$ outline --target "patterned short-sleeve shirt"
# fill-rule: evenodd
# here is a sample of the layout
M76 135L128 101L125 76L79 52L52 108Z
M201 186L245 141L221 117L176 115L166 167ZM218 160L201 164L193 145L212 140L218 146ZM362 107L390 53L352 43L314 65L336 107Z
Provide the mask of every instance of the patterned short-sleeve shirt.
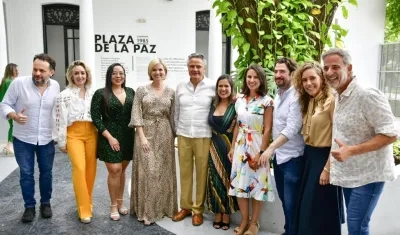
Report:
M335 109L333 117L332 150L339 148L334 140L337 139L347 145L356 145L368 141L378 134L382 134L388 136L397 136L394 124L394 116L388 101L381 91L374 88L367 88L358 83L354 77L345 91L341 95L335 94ZM393 150L392 144L380 149L351 157L343 162L339 162L331 156L331 162L330 179L332 184L344 187L352 188L362 186L371 183L392 180L396 178L394 169Z

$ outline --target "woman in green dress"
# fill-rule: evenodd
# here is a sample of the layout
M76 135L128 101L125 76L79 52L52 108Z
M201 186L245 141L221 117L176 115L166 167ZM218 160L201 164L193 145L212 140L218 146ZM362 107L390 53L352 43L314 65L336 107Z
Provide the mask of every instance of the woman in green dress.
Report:
M233 134L233 130L236 124L236 115L235 106L233 100L234 95L233 82L229 75L223 75L218 78L216 85L216 97L212 103L208 119L209 124L212 129L212 134L209 161L207 195L207 202L209 210L216 215L215 217L213 225L215 229L219 229L228 230L230 222L230 214L235 213L238 209L236 198L228 195L228 191L230 186L230 177L232 164L228 157L228 153L231 147Z
M98 131L98 138L97 155L100 160L105 162L108 172L108 188L111 200L110 214L110 218L115 221L119 220L121 215L128 215L128 210L123 203L123 198L125 182L125 171L133 156L134 132L133 128L128 127L130 120L132 107L135 93L133 89L125 86L126 80L126 75L125 70L122 65L118 63L114 63L108 67L106 74L106 81L105 88L98 89L93 96L91 106L91 114L93 122Z
M2 78L0 86L0 103L3 99L5 94L13 79L18 76L18 67L15 63L11 63L6 66L3 78ZM14 153L13 148L12 139L13 141L12 131L13 133L13 120L9 118L8 123L9 121L8 141L6 145L3 149L3 153L7 155L10 154L12 155Z

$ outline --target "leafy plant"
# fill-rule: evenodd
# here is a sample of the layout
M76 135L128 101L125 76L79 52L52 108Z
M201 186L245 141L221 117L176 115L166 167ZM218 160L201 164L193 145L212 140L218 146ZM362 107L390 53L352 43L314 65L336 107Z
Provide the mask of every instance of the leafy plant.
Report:
M222 26L226 34L232 37L232 46L238 49L239 55L235 63L237 70L235 74L237 87L240 83L239 80L244 77L244 71L251 63L257 63L264 67L268 72L268 84L274 84L272 73L275 61L280 57L290 57L300 62L311 60L315 60L319 61L325 45L332 46L332 39L329 33L330 29L335 35L335 45L342 45L342 38L346 36L347 31L337 24L332 24L333 17L337 9L341 7L345 19L348 15L347 7L349 4L357 6L357 0L215 0L213 6L221 17Z
M395 143L393 143L393 154L395 162L396 165L400 164L400 141L398 140L397 139Z
M400 40L400 16L399 18L400 10L400 0L387 0L386 9L386 14L385 35L385 42L396 42Z

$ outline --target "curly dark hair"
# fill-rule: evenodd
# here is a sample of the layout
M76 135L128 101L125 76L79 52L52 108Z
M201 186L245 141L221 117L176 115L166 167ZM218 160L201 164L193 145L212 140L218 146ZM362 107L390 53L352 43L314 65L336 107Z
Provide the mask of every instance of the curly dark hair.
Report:
M302 76L305 71L309 69L314 69L318 76L321 78L322 82L321 88L322 90L322 96L319 102L324 103L328 97L332 94L332 92L331 88L323 75L323 69L319 63L317 62L305 62L305 63L298 67L293 78L293 84L299 95L299 102L301 106L301 110L303 117L307 114L309 102L311 98L311 97L305 90L302 83Z

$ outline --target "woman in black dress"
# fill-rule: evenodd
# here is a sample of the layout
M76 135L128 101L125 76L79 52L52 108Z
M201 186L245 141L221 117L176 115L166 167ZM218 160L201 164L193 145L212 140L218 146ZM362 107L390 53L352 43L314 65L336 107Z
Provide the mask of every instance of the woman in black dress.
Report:
M294 79L296 88L299 93L299 99L301 106L303 117L303 125L302 132L306 146L304 151L305 165L300 192L299 202L295 220L296 235L341 235L341 224L343 221L343 199L341 187L336 186L329 184L330 170L330 162L329 158L332 140L332 120L335 102L331 89L323 75L323 71L320 65L315 62L307 62L296 71Z
M125 182L125 171L129 163L133 156L134 130L133 128L128 127L130 120L133 101L135 93L133 89L125 86L126 78L125 70L121 64L115 63L110 65L107 71L105 88L98 89L93 96L91 106L91 113L92 119L98 131L98 139L97 154L99 159L105 162L108 172L108 187L111 200L110 217L113 220L120 220L120 215L128 215L128 210L123 203L123 198Z

